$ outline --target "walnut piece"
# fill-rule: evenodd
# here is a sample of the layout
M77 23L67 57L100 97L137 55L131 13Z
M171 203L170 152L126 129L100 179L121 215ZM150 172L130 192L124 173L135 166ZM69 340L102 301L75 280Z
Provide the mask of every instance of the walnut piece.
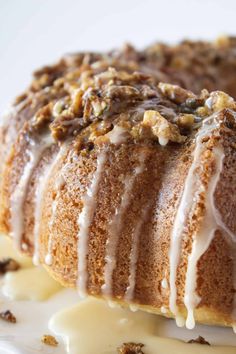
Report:
M160 145L165 146L170 141L175 142L182 143L185 141L186 137L181 135L177 126L170 122L162 116L159 112L150 110L144 113L144 115L142 123L141 123L143 127L147 127L150 128L152 133L154 137L158 138Z
M120 354L144 354L144 351L143 353L142 348L145 346L141 343L135 343L129 342L131 343L124 343L118 348L117 349L117 353Z
M33 127L38 128L43 127L43 126L48 124L50 121L52 115L52 111L53 105L54 104L50 103L46 105L39 109L33 118L32 122L33 126Z
M7 310L3 312L0 312L0 318L5 321L8 322L12 323L16 323L16 318L12 313L10 310Z
M15 271L19 269L20 267L19 263L13 259L11 258L0 259L0 274L2 275L9 271Z
M192 114L181 114L178 118L177 124L181 126L182 127L189 128L193 126L194 122L195 118L194 120L194 115Z
M196 97L193 93L182 88L176 85L174 85L166 83L159 83L158 86L163 95L170 99L172 101L178 104L184 103L185 102L189 99L193 98L197 98Z
M194 340L195 339L191 339L191 340L187 342L191 344L192 343L207 345L210 345L210 343L205 340L202 336L199 336L199 337Z
M217 112L225 108L227 108L235 110L236 108L236 104L233 98L225 93L220 91L216 91L216 92L211 93L209 97L206 101L205 104L207 107L212 113Z
M42 342L47 345L54 346L54 347L58 345L58 343L55 337L51 335L45 334L47 335L43 335L41 339Z

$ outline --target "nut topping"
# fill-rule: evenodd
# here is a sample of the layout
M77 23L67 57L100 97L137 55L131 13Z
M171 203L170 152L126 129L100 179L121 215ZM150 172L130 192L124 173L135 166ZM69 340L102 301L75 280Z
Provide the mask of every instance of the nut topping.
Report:
M131 343L124 343L117 349L117 353L120 354L144 354L144 351L143 353L142 348L145 346L141 343L138 343L138 344L130 342Z
M210 343L205 340L202 336L199 336L199 337L194 340L195 339L193 339L187 342L191 344L192 343L200 344L205 345L210 345Z
M9 271L15 271L19 269L20 267L19 263L13 259L11 258L8 258L0 260L0 274L2 275Z
M0 318L5 321L11 323L16 323L16 318L10 310L7 310L3 312L0 312Z
M41 339L41 341L45 344L50 346L54 346L54 347L58 345L58 342L54 336L46 334L47 335L43 335Z

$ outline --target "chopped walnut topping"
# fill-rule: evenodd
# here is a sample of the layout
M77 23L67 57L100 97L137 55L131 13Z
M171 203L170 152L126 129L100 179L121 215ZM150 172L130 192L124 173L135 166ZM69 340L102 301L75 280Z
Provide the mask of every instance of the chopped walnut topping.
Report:
M16 318L12 313L10 310L7 310L3 312L0 312L0 318L5 321L8 322L12 323L16 323Z
M236 104L233 98L226 94L226 93L219 91L218 91L210 93L202 105L196 109L196 114L200 117L205 117L210 115L216 112L219 112L225 108L232 109L234 112L236 109Z
M169 141L181 143L185 141L186 137L181 135L177 126L171 123L160 114L159 112L150 110L151 111L146 111L144 114L143 122L141 123L143 127L146 127L150 128L152 133L154 137L158 138L159 144L165 146Z
M180 114L182 115L178 116L178 121L177 121L180 126L187 128L189 128L193 126L195 119L195 118L193 114Z
M117 353L120 354L144 354L144 351L143 353L142 348L145 346L141 343L135 343L129 342L131 343L124 343L117 349Z
M193 93L182 88L178 86L166 83L159 83L158 87L164 95L170 99L172 101L179 104L186 102L187 99L194 98L196 97Z
M226 94L226 93L219 91L218 91L210 94L210 97L206 100L205 105L213 112L217 112L225 108L236 110L236 104L233 98Z
M96 96L92 102L91 100L92 109L93 107L93 112L95 116L96 117L100 116L103 112L107 106L107 103L105 101L101 100L99 100Z
M44 68L36 73L35 84L31 89L35 92L37 86L43 87L44 97L43 104L39 104L39 108L29 125L35 133L41 127L48 129L56 142L72 138L81 139L78 135L82 135L81 146L85 147L87 143L92 141L96 143L109 141L105 135L110 131L106 129L102 132L88 129L92 124L102 121L109 121L111 128L117 125L123 127L128 121L129 125L127 130L131 138L154 142L158 140L161 145L166 145L170 141L181 143L185 141L187 135L194 129L199 127L203 118L223 108L230 108L236 111L236 104L229 96L221 92L214 92L210 95L206 89L202 90L200 96L178 86L163 82L175 82L193 88L194 92L199 92L204 86L208 89L214 88L214 74L208 73L205 78L202 72L196 73L197 78L192 85L174 70L175 74L172 79L172 71L162 70L172 67L188 71L184 74L189 76L194 69L188 64L193 62L191 55L195 50L199 51L198 62L200 71L201 59L206 66L210 60L218 63L219 57L215 44L185 41L177 47L170 47L163 44L158 44L142 52L136 51L134 48L122 51L115 51L103 54L87 53L72 55L65 57L56 66ZM199 54L206 51L209 60L205 60L205 55ZM147 117L149 112L157 112L151 117ZM233 45L232 39L228 38L229 46ZM35 105L39 103L35 93ZM216 54L209 58L212 51Z
M207 116L210 115L209 108L206 106L202 107L199 107L196 111L197 116L202 117L202 118Z
M91 142L95 142L101 141L101 139L105 141L108 141L108 136L107 136L112 127L111 123L110 123L106 121L102 121L97 124L91 124L90 129L89 141Z
M33 126L37 127L41 127L50 122L50 120L52 116L52 103L50 103L40 109L38 111L34 117L33 120Z
M205 340L202 336L199 336L198 338L194 340L195 339L193 339L187 342L189 343L193 343L206 345L210 345L210 343Z
M82 99L84 92L82 89L75 89L72 94L72 109L75 115L81 115L82 111Z
M41 339L42 342L47 345L54 346L54 347L58 345L58 342L54 336L50 335L43 335Z
M14 105L16 105L27 99L27 94L25 93L22 94L16 97L14 101Z
M230 38L227 36L221 36L217 38L215 42L216 47L223 48L221 47L226 48L230 46Z
M0 274L4 274L9 271L15 271L19 269L20 267L19 263L13 259L11 258L8 258L0 260Z
M56 117L60 116L60 115L62 112L64 108L65 104L64 100L62 99L58 101L57 101L53 107L52 112L53 116Z
M140 93L138 89L134 87L126 85L119 86L115 85L113 85L107 87L105 93L106 97L107 97L114 100L115 99L117 98L121 100L121 99L125 98L124 99L136 98L140 96Z

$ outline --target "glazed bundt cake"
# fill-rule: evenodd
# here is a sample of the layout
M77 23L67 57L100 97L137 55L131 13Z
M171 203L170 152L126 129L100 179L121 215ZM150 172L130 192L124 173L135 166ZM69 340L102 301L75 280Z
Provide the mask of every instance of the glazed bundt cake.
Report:
M171 75L164 73L163 62L148 51L136 53L131 47L122 52L115 52L105 55L75 55L63 60L57 65L37 73L36 78L27 93L19 98L5 119L1 132L1 186L0 223L1 231L11 236L22 251L34 257L34 263L43 263L52 276L66 286L77 287L81 296L88 294L131 305L132 309L141 308L175 318L178 324L192 328L196 320L200 322L233 326L236 322L235 303L235 265L236 199L234 194L236 185L236 102L224 92L203 90L198 95L172 84L159 82L164 76L167 81L171 81ZM219 84L228 86L219 78Z

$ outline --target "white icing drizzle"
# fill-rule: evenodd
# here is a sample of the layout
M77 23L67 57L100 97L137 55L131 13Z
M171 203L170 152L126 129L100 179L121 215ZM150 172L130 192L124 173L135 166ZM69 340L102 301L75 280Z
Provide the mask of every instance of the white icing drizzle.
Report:
M222 169L224 156L222 148L214 148L214 153L216 165L216 172L206 189L202 185L200 190L205 192L206 196L205 205L206 203L206 214L203 223L199 232L195 237L193 242L191 254L189 255L188 262L186 277L185 290L184 303L187 309L187 314L186 327L189 329L193 329L195 326L194 314L194 310L200 301L199 296L195 293L197 278L197 262L209 247L214 237L216 230L220 228L220 225L218 224L217 215L214 214L214 194Z
M214 199L214 193L222 170L224 155L223 150L221 146L215 147L213 151L215 157L216 171L212 177L206 190L202 184L197 191L194 189L196 184L199 180L195 173L196 169L200 166L200 157L203 151L204 146L202 142L203 138L210 136L219 125L214 116L205 120L196 138L196 144L193 156L193 161L188 173L185 183L185 187L183 193L177 213L172 231L170 253L170 293L169 306L171 311L176 317L176 321L179 325L184 323L182 316L180 316L176 302L177 295L176 282L176 273L180 258L180 250L182 238L187 217L193 205L190 201L195 203L199 195L204 192L206 195L206 214L200 231L194 239L192 247L192 251L189 256L186 277L184 303L188 311L186 324L187 328L191 329L195 326L194 311L200 300L195 292L196 288L197 274L197 263L200 258L208 248L212 240L217 229L222 229L229 234L232 240L233 235L223 222L219 213L215 208Z
M191 208L191 203L188 202L192 200L193 187L194 185L194 172L197 166L199 160L200 152L196 153L200 140L198 137L196 140L196 147L194 152L193 161L188 173L187 177L185 181L185 185L183 193L181 199L175 218L173 228L171 234L170 248L169 255L170 269L169 284L170 288L169 305L170 310L175 316L177 326L182 327L184 324L184 320L179 313L176 301L177 299L176 278L177 268L179 263L180 257L181 246L182 236L184 229L185 222L188 214Z
M107 134L108 137L111 143L117 145L122 144L126 139L127 141L127 135L128 133L126 129L120 126L116 125L115 125L113 129L108 133Z
M137 176L142 173L145 167L145 161L146 153L142 151L139 156L139 164L134 170L134 174L126 177L124 181L124 192L121 199L121 202L108 226L108 237L106 245L106 253L105 258L106 262L104 272L104 283L102 287L103 294L109 297L111 294L112 277L116 264L116 254L119 237L123 225L122 220L124 215L130 202L130 196Z
M126 290L125 298L128 302L133 300L134 292L136 281L136 272L138 257L138 253L139 247L138 249L139 244L139 240L141 235L142 229L143 226L147 217L147 215L150 210L150 206L146 206L143 210L140 218L134 230L131 243L132 245L130 256L129 274L129 284Z
M78 218L78 224L79 228L78 237L78 280L77 282L79 294L82 297L86 296L87 278L87 262L86 260L88 252L88 243L89 229L93 220L96 208L96 196L98 192L99 185L104 167L107 157L107 151L102 151L97 158L97 167L95 172L92 178L91 182L82 198L83 206L82 210Z
M10 200L11 223L12 235L14 240L17 247L20 248L21 246L22 235L24 230L24 215L23 211L24 203L26 196L28 185L33 171L39 162L41 158L43 153L46 149L52 145L53 141L50 135L44 135L39 141L29 140L29 146L26 152L29 158L29 159L24 168L23 174L21 176L19 182L16 186L15 189L11 195Z
M42 201L45 190L48 186L48 182L54 168L64 153L66 144L65 146L64 144L60 149L55 158L46 166L44 171L43 173L39 178L38 184L35 193L35 202L34 223L34 252L33 261L35 265L39 265L39 241L40 225L41 221L42 205ZM47 262L44 263L48 264Z
M107 303L109 307L113 309L114 308L121 308L121 305L118 303L114 301L110 300L108 300Z
M160 308L161 312L161 313L166 314L168 311L166 307L165 306L161 306L161 310Z
M28 249L28 244L27 244L24 242L22 242L21 247L23 251L27 251Z
M129 307L130 311L135 312L137 312L139 310L138 306L134 304L130 304Z
M161 282L161 285L163 289L167 289L168 287L168 282L166 278L163 278Z

